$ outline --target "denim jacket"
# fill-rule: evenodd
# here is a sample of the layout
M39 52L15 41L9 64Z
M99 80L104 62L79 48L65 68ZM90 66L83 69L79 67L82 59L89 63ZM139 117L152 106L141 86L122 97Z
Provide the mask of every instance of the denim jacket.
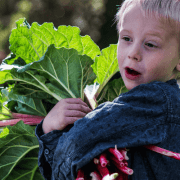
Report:
M94 110L86 115L84 118L77 120L69 131L66 129L62 131L56 130L43 135L42 126L42 121L36 128L36 133L39 143L38 165L41 173L46 180L72 180L76 178L78 169L84 166L104 151L111 147L125 148L129 149L128 153L129 159L129 167L134 170L134 174L128 178L131 180L180 180L180 161L171 158L146 149L141 146L152 144L165 149L179 153L180 153L180 91L175 79L164 82L155 81L147 84L142 84L123 94L118 97L112 102L107 102L100 105Z

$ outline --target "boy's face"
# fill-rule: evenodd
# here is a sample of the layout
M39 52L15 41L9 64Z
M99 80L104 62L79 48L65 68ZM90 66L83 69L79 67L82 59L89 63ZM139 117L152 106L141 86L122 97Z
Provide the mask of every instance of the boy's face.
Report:
M165 27L160 23L153 18L144 18L140 10L137 6L133 6L126 11L122 19L121 23L121 27L119 27L119 37L117 54L120 72L127 89L131 90L133 88L141 84L148 83L154 81L160 81L165 82L176 77L177 70L180 70L178 63L180 63L178 51L178 40L174 37L170 37L168 31L167 33ZM156 33L156 32L160 33L157 36L151 35ZM134 69L136 71L131 71L130 69Z

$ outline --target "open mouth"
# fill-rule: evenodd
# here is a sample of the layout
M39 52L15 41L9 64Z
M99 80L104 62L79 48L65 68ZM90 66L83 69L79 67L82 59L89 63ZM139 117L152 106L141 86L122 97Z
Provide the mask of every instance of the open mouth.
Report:
M127 73L135 76L138 75L140 75L140 73L130 68L126 68Z

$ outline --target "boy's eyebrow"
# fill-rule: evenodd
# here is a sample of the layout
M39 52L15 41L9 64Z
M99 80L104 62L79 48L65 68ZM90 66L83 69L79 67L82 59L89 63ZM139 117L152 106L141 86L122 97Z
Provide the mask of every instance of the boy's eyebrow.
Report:
M145 34L148 35L156 36L162 39L163 40L162 36L160 35L163 34L157 31L151 31ZM132 33L132 31L130 30L123 29L119 32L122 33L124 31L126 31Z

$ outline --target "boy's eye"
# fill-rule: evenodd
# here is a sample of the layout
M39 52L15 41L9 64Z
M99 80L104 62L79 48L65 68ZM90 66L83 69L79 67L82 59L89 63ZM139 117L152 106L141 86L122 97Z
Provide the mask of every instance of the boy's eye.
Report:
M146 45L151 48L156 48L158 47L150 43L147 43ZM128 41L126 42L130 41L130 38L126 37L121 38L125 41Z
M148 46L153 48L157 48L158 47L150 43L145 44L148 45Z
M131 39L127 37L123 37L122 39L126 41L129 41Z

